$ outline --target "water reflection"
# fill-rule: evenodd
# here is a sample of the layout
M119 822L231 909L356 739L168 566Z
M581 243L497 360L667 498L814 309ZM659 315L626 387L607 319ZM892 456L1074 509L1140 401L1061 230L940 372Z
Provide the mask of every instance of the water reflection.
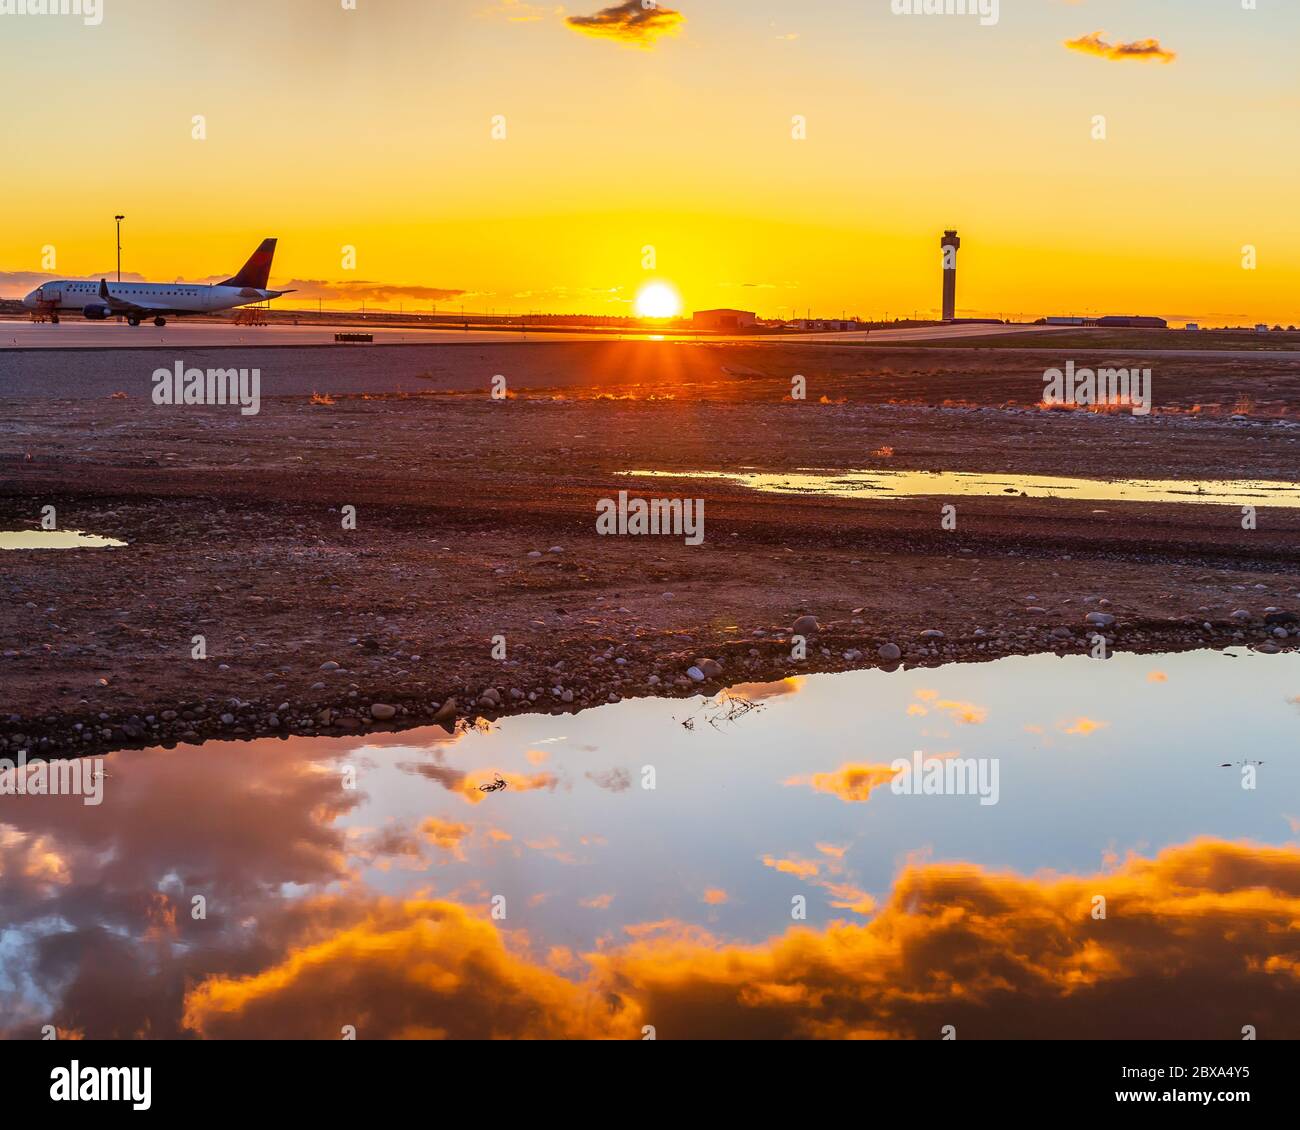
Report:
M88 534L78 531L38 530L0 531L0 550L33 550L124 547L128 543L115 539Z
M426 730L361 738L269 740L113 754L102 807L86 809L77 798L0 796L0 1030L27 1038L51 1022L66 1036L338 1037L347 1024L362 1038L528 1036L639 1038L648 1024L659 1037L934 1037L948 1023L963 1037L1237 1037L1248 1022L1264 1037L1300 1036L1300 769L1293 754L1300 725L1300 656L1198 654L1063 660L1048 656L926 670L817 676L742 691L758 706L719 726L680 724L710 707L705 701L630 701L569 717L521 716L487 732ZM973 796L901 796L891 788L891 763L921 750L934 759L998 758L999 803L984 807Z
M1189 480L1091 479L1053 476L992 474L980 472L933 472L878 470L786 473L636 470L627 472L628 476L723 480L767 493L801 493L850 498L903 498L923 496L1019 496L1075 499L1085 501L1119 501L1157 503L1193 503L1240 506L1247 505L1293 508L1300 507L1300 483L1265 480Z

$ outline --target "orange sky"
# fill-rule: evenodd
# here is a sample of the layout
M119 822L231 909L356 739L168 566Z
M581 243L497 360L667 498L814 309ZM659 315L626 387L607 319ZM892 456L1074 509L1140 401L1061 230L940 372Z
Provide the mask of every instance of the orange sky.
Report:
M281 238L273 284L298 286L302 304L486 310L629 314L639 288L661 278L678 288L688 309L727 304L777 314L935 315L939 297L939 235L946 225L961 229L959 314L1037 317L1044 314L1140 312L1209 323L1293 322L1300 274L1299 151L1290 141L1297 104L1289 47L1300 30L1300 9L1190 11L1154 0L1006 0L995 26L971 17L892 16L888 6L833 0L800 8L775 0L686 0L647 23L633 13L505 0L362 0L354 10L303 0L179 7L160 23L149 0L112 0L97 27L70 17L7 17L0 55L0 92L13 109L5 122L8 184L21 186L0 235L0 295L19 295L41 278L97 275L113 269L113 213L126 212L124 270L155 279L225 277L266 234ZM1257 269L1242 269L1244 246L1257 248ZM1106 140L1093 140L1094 115L1106 116Z

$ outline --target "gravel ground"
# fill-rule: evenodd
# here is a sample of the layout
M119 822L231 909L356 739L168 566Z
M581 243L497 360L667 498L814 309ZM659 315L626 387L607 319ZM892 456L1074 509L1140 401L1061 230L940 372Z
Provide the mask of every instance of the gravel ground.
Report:
M1296 362L1185 360L1154 371L1156 411L1148 416L1038 410L1042 370L1065 359L1029 350L847 350L763 345L551 344L360 351L213 351L186 364L280 366L256 417L223 407L155 407L137 352L0 354L0 529L36 529L43 505L55 506L59 526L124 539L127 549L0 552L0 752L28 748L50 755L222 737L386 729L529 710L566 711L639 694L677 695L818 671L885 665L892 643L906 665L1091 649L1098 617L1111 650L1163 651L1246 643L1267 651L1300 645L1300 510L1262 507L1252 531L1234 506L1098 503L1014 496L956 499L957 530L940 527L941 498L880 500L758 493L720 480L628 480L623 471L957 470L1111 478L1294 480L1300 449ZM597 536L596 502L623 489L640 496L705 498L706 539ZM800 615L814 615L805 659L792 658L792 628ZM493 402L487 392L494 373L505 375L511 398ZM788 400L793 374L807 378L808 400ZM203 636L207 658L193 659L194 636ZM356 529L344 529L345 507L356 507Z

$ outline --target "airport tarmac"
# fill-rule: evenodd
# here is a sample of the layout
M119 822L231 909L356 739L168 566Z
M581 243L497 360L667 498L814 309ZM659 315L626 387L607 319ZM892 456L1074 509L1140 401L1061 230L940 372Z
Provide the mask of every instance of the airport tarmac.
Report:
M335 346L335 333L371 333L374 345L499 344L510 342L555 342L631 340L722 341L827 344L928 342L1051 330L1058 327L1006 325L954 325L875 330L870 332L727 336L566 331L544 332L513 329L470 329L310 324L277 324L255 327L206 320L193 322L171 321L160 330L149 323L135 328L118 321L90 321L66 316L58 325L17 321L0 322L0 351L38 349L168 349L232 347L292 347ZM339 348L354 348L354 344L341 344Z

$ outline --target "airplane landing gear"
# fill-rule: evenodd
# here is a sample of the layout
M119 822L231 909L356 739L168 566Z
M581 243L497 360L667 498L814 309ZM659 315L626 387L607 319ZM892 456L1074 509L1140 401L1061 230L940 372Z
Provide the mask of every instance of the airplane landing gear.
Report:
M52 324L59 324L59 316L56 314L51 314L51 320Z
M137 327L141 324L139 317L129 315L127 319L128 326Z
M158 316L154 318L154 323L156 327L161 328L166 325L166 320L163 316Z

